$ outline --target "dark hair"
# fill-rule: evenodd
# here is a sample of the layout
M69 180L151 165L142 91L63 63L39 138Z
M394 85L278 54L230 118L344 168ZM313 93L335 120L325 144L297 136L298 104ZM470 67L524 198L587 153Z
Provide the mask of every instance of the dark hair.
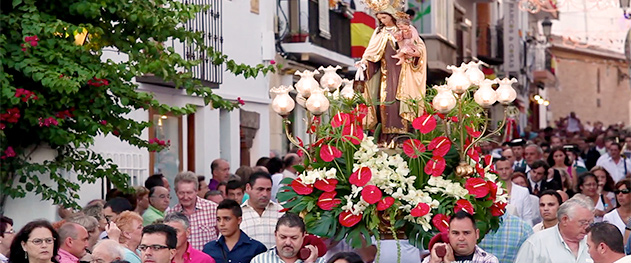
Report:
M242 184L244 184L244 185L249 181L249 177L253 172L253 168L249 166L245 165L241 166L235 171L235 174L239 176L241 179Z
M219 164L220 161L226 161L222 159L216 159L212 161L210 166L211 170L211 174L212 174Z
M255 166L266 166L266 165L270 158L268 157L262 157L258 159Z
M15 236L10 248L9 260L7 261L14 263L28 262L28 259L26 259L26 251L23 250L21 243L23 242L27 242L28 239L33 230L39 228L46 228L51 232L54 239L53 246L52 258L50 259L54 262L57 262L57 256L60 245L60 237L51 224L51 223L45 220L36 220L30 222L23 227Z
M617 182L614 187L614 190L619 190L617 189L623 185L625 185L627 189L631 189L631 179L624 179ZM617 199L617 195L615 196L617 205L616 208L620 207L620 204Z
M589 172L584 172L586 173L581 174L578 178L577 186L576 187L579 193L582 193L582 190L579 188L584 184L588 177L593 177L597 184L598 183L598 179L593 173Z
M550 167L551 167L555 166L555 162L553 156L555 152L560 151L565 155L565 158L563 162L565 166L570 166L571 164L569 157L565 149L561 147L554 147L550 152L549 157L548 155L547 162Z
M258 172L251 174L248 183L251 187L253 187L257 179L262 178L262 179L266 179L272 181L270 174L263 172Z
M226 187L226 193L230 190L238 189L242 189L243 188L243 184L238 180L231 180L227 182Z
M292 166L293 164L298 158L295 157L298 155L292 154L286 154L284 157L283 162L283 166L285 169Z
M110 263L130 263L130 262L125 260L119 259L120 260L115 260Z
M108 207L110 207L113 212L117 214L119 214L125 211L132 211L134 210L130 202L126 199L122 197L116 197L106 202L105 206L104 204L104 209Z
M340 259L344 259L345 260L349 263L363 263L362 259L357 253L353 252L339 252L335 254L326 262L329 263L333 263L338 260Z
M615 142L613 142L609 145L612 146L614 145L618 147L618 150L622 150L622 147L620 143L613 141Z
M146 188L151 190L152 188L156 186L160 186L164 187L164 184L162 178L164 178L164 175L160 173L156 174L154 174L148 177L145 181L144 185Z
M13 225L13 221L12 219L5 216L1 216L0 219L0 237L4 237L4 234L8 227L8 225L14 226Z
M545 161L541 160L535 160L531 166L531 170L534 170L543 167L544 169L544 175L547 176L548 174L548 169L550 168L549 166ZM546 179L544 178L543 178L544 180Z
M452 215L452 216L449 221L449 222L451 226L451 222L456 219L460 220L465 219L469 219L472 223L474 229L477 229L477 227L475 219L472 215L467 212L463 210L461 210Z
M269 159L265 166L267 168L269 173L273 175L274 174L279 173L283 168L283 163L281 159L277 157L274 157Z
M198 182L200 183L205 181L205 176L201 175L197 175Z
M595 223L589 227L588 232L591 233L591 239L594 244L598 244L603 243L609 247L613 252L624 254L623 236L620 231L615 225L605 222L599 222Z
M218 204L217 210L222 209L228 209L232 210L233 215L237 217L241 217L242 215L242 211L241 207L237 201L230 199L226 199L224 200Z
M209 199L207 198L211 196L222 195L222 192L219 190L211 190L207 192L206 192L204 196L204 199Z
M298 227L303 233L307 230L306 229L305 225L302 219L298 215L291 213L286 213L278 219L275 229L275 233L279 229L280 225L294 228L292 227Z
M557 200L559 205L560 205L564 202L562 202L562 198L559 193L556 190L548 189L543 191L539 194L539 198L540 198L545 195L550 195L556 197Z
M592 167L589 172L593 173L596 171L601 171L605 173L605 182L603 186L603 191L611 192L615 190L616 189L614 180L613 179L610 174L604 167L596 165L597 166Z
M390 16L391 18L393 23L396 24L396 19L392 14L385 12L378 12L374 15L376 16L380 14L385 14ZM375 33L379 33L385 25L377 18L378 26L376 30L378 31Z
M158 233L163 234L166 236L166 246L170 249L175 249L177 244L177 234L176 230L172 227L164 224L152 224L144 227L142 231L142 237L146 234L154 234Z

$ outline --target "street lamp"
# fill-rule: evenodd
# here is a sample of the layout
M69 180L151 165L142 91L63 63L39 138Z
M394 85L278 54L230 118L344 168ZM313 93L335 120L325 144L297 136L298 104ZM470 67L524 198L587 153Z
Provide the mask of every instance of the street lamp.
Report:
M541 23L544 35L547 41L551 35L551 32L552 22L547 16ZM628 2L630 0L619 0L622 1L626 1Z
M630 7L630 0L619 0L620 4L620 6L623 10L623 14L626 20L627 19L631 19L631 13L627 13L627 9Z

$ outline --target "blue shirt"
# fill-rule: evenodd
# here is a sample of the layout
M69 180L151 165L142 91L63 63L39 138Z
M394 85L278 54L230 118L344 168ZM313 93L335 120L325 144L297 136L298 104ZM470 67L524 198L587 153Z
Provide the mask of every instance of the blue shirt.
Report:
M241 234L238 241L230 251L225 242L225 237L223 236L216 240L205 244L202 251L210 256L218 263L249 263L254 256L267 251L267 248L260 242L251 238L240 229ZM227 258L230 262L225 261L224 253Z
M496 232L489 232L478 245L486 251L493 254L498 258L500 263L513 263L518 251L521 246L533 233L532 227L527 223L518 217L508 214L502 215L502 221L499 228Z

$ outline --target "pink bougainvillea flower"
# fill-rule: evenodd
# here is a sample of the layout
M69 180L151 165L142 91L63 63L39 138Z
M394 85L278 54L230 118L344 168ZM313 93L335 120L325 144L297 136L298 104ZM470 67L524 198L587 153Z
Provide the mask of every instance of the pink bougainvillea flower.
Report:
M414 216L415 217L419 217L427 215L431 209L429 205L425 203L418 203L416 207L411 210L410 215Z
M435 138L429 143L427 147L429 150L433 150L433 155L436 156L440 156L444 157L449 151L451 147L451 142L448 137L442 136L440 136Z
M346 126L350 124L351 122L351 116L347 113L338 112L337 114L332 117L331 121L331 125L333 128L337 128L342 126Z
M432 131L436 128L437 123L436 120L433 115L432 115L425 113L425 114L413 120L412 125L415 129L419 130L422 134L426 134Z
M440 156L433 156L426 164L424 169L425 173L431 175L435 177L441 176L444 171L446 166L446 162L444 158Z
M5 149L4 154L0 159L4 159L17 156L12 146L8 146L6 150Z
M321 147L320 152L320 157L323 161L327 162L331 162L332 161L336 158L338 158L342 156L342 152L337 148L335 146L329 145L325 145Z
M502 216L505 212L505 208L507 205L507 203L500 202L496 202L498 203L495 203L490 207L491 213L494 216L499 217L497 216Z
M479 137L481 135L481 131L476 131L473 127L466 125L465 126L466 132L471 136L475 138Z
M358 145L360 144L364 137L363 129L362 129L360 125L353 123L353 124L345 126L343 129L342 134L342 139L345 141L349 141L353 144Z
M17 88L15 93L15 97L20 98L23 102L27 102L30 99L37 100L38 98L35 94L34 92L25 89L19 88Z
M365 201L370 204L374 204L380 201L383 195L381 191L377 186L373 185L368 185L363 188L361 195L364 200Z
M350 183L359 187L361 187L365 185L370 181L372 177L372 173L369 167L361 167L351 174L349 178L349 183Z
M467 189L469 193L477 198L481 198L486 196L489 192L489 188L486 181L482 178L477 177L473 177L466 180L465 188Z
M9 108L11 109L7 109L7 112L2 114L0 114L0 121L5 121L9 123L17 123L21 115L20 114L20 110L17 108Z
M55 116L60 119L70 118L74 117L70 110L65 110L56 113Z
M456 213L462 210L472 215L475 213L473 205L467 200L465 199L461 199L457 201L456 204L454 208L454 212Z
M245 105L245 101L239 97L237 99L238 104L243 105Z
M337 206L341 203L341 200L334 197L338 194L334 191L331 192L326 192L320 195L317 202L318 207L319 207L324 210L328 210L327 211L331 210Z
M353 214L349 211L343 211L339 216L338 220L342 226L348 227L352 227L361 221L362 217L362 215L355 215Z
M290 185L295 192L300 195L308 195L312 193L313 191L313 185L303 183L301 179L299 178L297 178L292 181Z
M498 190L497 184L491 181L487 181L487 185L489 189L489 199L495 201L497 196L497 188Z
M450 219L447 215L443 214L436 214L432 219L432 224L441 232L448 232L449 230L449 221Z
M107 121L105 120L101 120L99 123L102 125L107 125Z
M403 150L406 155L412 158L417 158L421 155L420 154L425 152L426 151L426 147L425 146L420 140L416 139L407 139L403 144Z
M338 180L336 179L318 179L314 184L315 188L316 188L325 192L333 192L335 189L338 183Z
M276 61L274 60L270 60L270 64L272 65L276 64Z
M387 209L393 205L395 201L394 197L388 196L379 201L377 204L377 210L379 211L383 211Z
M94 79L88 80L88 85L96 87L107 86L109 85L109 81L106 79L101 79L94 77L92 78Z
M39 126L42 127L56 126L58 125L58 123L57 119L53 117L49 117L44 119L41 117L39 119L38 117Z

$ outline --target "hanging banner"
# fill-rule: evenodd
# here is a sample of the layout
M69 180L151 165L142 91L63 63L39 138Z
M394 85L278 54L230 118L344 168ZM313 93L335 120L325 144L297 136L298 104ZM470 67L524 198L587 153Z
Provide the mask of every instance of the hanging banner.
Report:
M504 40L503 38L504 46L504 72L519 72L521 65L520 53L521 49L519 31L519 11L518 2L514 0L505 0L503 3L503 26Z

